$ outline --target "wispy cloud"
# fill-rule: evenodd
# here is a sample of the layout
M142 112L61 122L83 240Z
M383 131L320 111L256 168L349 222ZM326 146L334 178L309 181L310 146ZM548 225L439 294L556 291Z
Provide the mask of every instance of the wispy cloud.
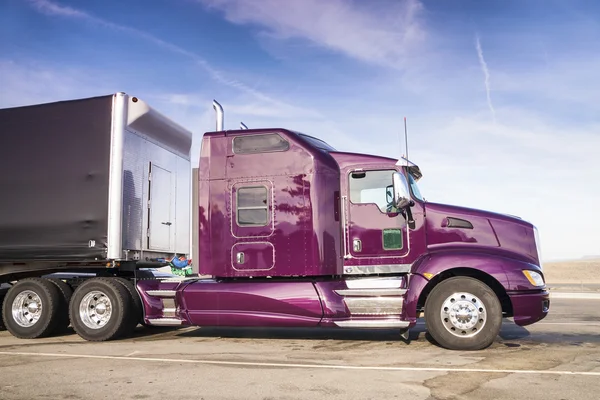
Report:
M492 101L491 97L490 76L489 70L486 62L484 58L482 49L479 35L477 33L474 39L476 39L475 43L479 61L482 71L484 75L484 81L487 99L488 108L489 108L492 115L493 121L496 122L496 113Z
M229 21L238 24L251 24L261 26L264 34L276 39L305 39L321 47L329 49L359 60L374 64L397 68L404 65L409 52L422 42L425 36L425 30L421 21L423 6L419 0L400 0L379 8L374 2L362 3L345 0L285 0L263 0L259 1L237 0L197 0L208 7L221 10Z
M177 54L187 57L206 71L214 81L232 88L236 89L257 99L277 107L307 115L319 116L318 112L313 110L307 110L281 101L273 98L266 94L238 80L227 77L225 73L214 67L201 57L192 52L174 44L161 39L147 32L130 27L114 23L81 10L61 5L57 3L47 0L27 0L36 10L47 15L64 17L76 19L115 30L124 32L136 37L149 41L155 45Z

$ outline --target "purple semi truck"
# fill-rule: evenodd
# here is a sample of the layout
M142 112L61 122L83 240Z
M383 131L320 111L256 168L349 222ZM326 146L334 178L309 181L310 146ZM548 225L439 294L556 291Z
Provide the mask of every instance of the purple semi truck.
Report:
M150 326L301 327L334 327L350 329L396 329L403 335L424 315L429 334L440 345L448 349L473 350L489 347L499 332L503 318L512 317L517 325L529 325L547 316L550 301L543 277L536 227L516 217L425 201L419 191L420 168L407 160L341 152L317 138L286 129L257 129L223 130L223 110L216 101L217 130L203 135L199 166L190 165L191 134L137 98L121 93L108 96L0 110L1 176L4 195L0 199L0 275L3 324L15 337L36 338L62 331L70 325L84 340L101 341L128 336L139 323ZM185 278L156 272L175 254L191 257L196 274Z

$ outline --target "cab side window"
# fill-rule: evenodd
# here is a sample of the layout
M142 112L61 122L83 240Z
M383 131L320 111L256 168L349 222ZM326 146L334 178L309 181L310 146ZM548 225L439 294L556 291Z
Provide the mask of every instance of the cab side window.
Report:
M374 170L372 171L356 171L351 173L349 177L350 201L355 204L362 204L373 203L377 205L382 213L387 213L389 204L388 198L389 186L392 185L392 175L395 170Z

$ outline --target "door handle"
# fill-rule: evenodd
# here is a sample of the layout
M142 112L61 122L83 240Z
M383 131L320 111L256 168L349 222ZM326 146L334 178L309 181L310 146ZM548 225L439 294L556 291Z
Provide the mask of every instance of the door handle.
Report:
M163 225L171 226L173 224L170 222L162 222Z
M353 248L354 252L361 252L362 248L362 244L360 239L353 239Z
M243 252L239 252L236 254L236 258L237 264L244 264L245 258L245 256Z

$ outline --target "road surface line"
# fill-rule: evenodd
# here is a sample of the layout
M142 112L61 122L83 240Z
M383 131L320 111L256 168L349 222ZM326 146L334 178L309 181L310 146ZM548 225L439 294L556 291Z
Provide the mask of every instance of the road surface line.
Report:
M600 322L595 322L597 323L591 322L586 323L574 322L538 322L529 326L546 325L562 325L583 326L600 326Z
M526 326L527 328L542 325L561 325L582 326L600 326L600 322L588 322L584 323L580 322L536 322L536 323L529 325ZM415 326L423 327L426 326L426 322L417 322ZM513 325L513 321L505 321L505 324L509 326Z
M562 375L585 376L592 376L596 377L600 376L600 371L596 372L592 371L530 370L488 369L460 368L413 367L358 366L344 365L276 363L262 362L226 361L182 359L139 357L111 356L76 354L43 353L27 352L0 352L0 355L66 358L79 358L151 362L174 363L202 364L211 365L234 366L265 367L292 368L319 369L358 370L395 371L424 372L446 372L479 373L498 373L521 374Z
M550 298L561 299L581 299L596 300L600 300L600 293L596 293L578 292L574 293L562 292L554 292L550 291Z

